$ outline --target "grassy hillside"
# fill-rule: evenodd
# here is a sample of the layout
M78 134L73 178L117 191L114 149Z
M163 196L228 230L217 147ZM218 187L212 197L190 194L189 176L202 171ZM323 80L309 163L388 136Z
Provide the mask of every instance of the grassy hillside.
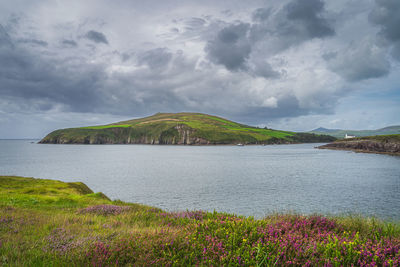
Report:
M352 135L359 137L369 136L384 135L400 134L400 126L389 126L391 127L387 127L375 130L351 130L331 129L319 128L312 131L310 131L310 133L321 134L325 134L333 136L337 138L341 139L345 137L345 134Z
M215 116L197 113L159 113L148 117L115 123L107 125L65 129L55 131L46 136L40 143L81 143L90 144L113 143L133 143L156 144L233 144L237 143L254 144L286 143L307 142L329 142L335 139L325 135L323 136L306 133L298 133L268 129L263 129L241 124Z
M88 187L81 183L65 183L57 181L28 178L0 176L0 266L186 266L352 266L400 266L400 228L399 224L358 217L335 217L288 215L274 215L258 220L253 218L215 212L211 213L199 211L165 212L159 209L142 205L110 200L101 193L94 194Z
M384 135L370 136L360 137L352 139L345 140L345 141L354 140L373 140L385 143L395 143L400 144L400 134L392 134L390 135Z

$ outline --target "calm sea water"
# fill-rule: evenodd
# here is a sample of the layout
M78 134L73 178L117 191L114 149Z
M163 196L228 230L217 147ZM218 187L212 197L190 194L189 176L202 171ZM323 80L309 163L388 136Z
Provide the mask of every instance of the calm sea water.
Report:
M100 191L112 198L155 206L171 211L191 209L214 210L259 217L275 212L286 212L336 214L359 213L370 216L376 216L387 219L400 219L400 157L384 155L354 153L345 151L323 150L314 149L315 144L256 146L162 146L140 145L48 145L32 143L26 140L0 140L0 175L15 175L31 177L56 179L66 181L82 181L95 191Z

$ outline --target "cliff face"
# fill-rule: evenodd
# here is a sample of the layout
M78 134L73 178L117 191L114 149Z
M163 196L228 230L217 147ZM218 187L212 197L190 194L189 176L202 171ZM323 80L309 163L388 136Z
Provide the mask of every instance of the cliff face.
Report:
M102 130L71 129L59 130L52 133L42 139L39 143L62 144L121 144L174 144L178 145L185 144L210 144L210 142L202 138L193 135L194 131L193 129L185 125L177 125L174 127L159 131L159 134L141 132L131 128L110 128Z
M400 142L394 139L381 138L375 139L369 138L364 139L346 140L337 141L332 143L330 143L317 148L326 149L352 150L359 152L385 153L390 154L396 154L400 155Z

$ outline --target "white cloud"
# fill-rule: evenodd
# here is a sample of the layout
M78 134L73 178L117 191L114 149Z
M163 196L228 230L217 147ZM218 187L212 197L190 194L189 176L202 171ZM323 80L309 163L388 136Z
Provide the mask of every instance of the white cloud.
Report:
M277 107L278 103L277 99L274 97L270 97L266 99L265 99L262 104L262 107L275 108Z

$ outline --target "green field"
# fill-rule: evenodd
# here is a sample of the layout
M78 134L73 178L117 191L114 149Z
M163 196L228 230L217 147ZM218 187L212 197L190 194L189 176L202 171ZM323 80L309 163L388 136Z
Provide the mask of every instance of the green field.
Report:
M159 113L152 116L141 119L126 121L111 125L101 126L99 127L111 127L115 126L119 127L123 125L124 127L129 124L135 127L147 128L151 132L151 128L161 123L174 126L178 124L182 124L203 132L216 132L222 134L238 134L245 133L251 135L258 141L266 140L272 137L283 138L292 136L296 133L266 129L262 129L241 124L218 117L205 114L197 113ZM146 124L152 127L145 127ZM216 140L219 138L215 136Z
M383 135L371 136L361 137L350 139L346 139L349 140L374 140L382 142L391 143L400 143L400 134L394 134L390 135Z
M114 143L175 144L235 144L239 143L248 144L294 143L309 142L329 142L335 139L325 135L318 135L307 133L299 133L260 128L245 125L215 116L198 113L158 113L152 116L105 125L56 130L45 137L40 143L78 143L91 144Z
M100 129L117 128L127 128L133 126L131 125L101 125L99 126L94 126L82 127L79 129Z
M192 211L166 212L154 207L111 200L101 193L94 193L83 183L66 183L58 181L18 177L0 176L0 266L195 266L366 266L400 266L400 224L392 222L385 222L372 218L364 218L359 216L327 217L318 215L306 216L292 214L282 215L272 215L262 219L215 212Z

